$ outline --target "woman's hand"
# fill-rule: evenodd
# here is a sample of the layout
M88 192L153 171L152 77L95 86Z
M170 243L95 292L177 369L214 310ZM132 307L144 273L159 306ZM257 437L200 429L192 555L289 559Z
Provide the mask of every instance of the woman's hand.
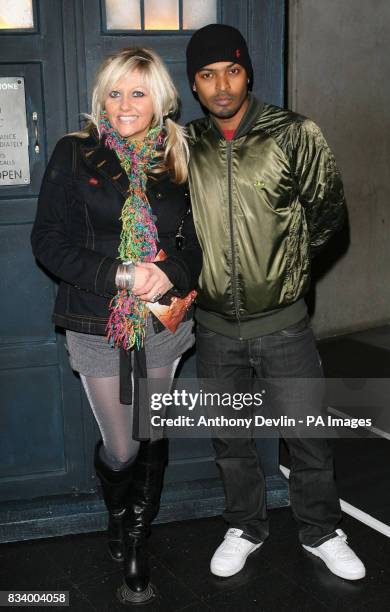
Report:
M132 292L144 301L157 301L173 286L167 276L159 267L152 263L146 263L137 263L135 269L135 280Z

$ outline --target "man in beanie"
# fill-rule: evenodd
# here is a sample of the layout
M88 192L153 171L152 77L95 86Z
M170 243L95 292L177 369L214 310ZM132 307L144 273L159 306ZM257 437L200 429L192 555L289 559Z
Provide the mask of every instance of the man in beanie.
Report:
M256 99L249 91L253 78L253 69L246 42L239 31L230 26L213 23L194 33L187 47L187 71L191 88L208 115L188 125L190 148L190 186L194 219L203 254L203 268L200 278L196 313L198 377L238 381L252 376L266 378L322 379L322 370L313 334L309 326L304 296L309 286L310 258L317 254L344 222L346 210L341 179L332 154L319 128L307 118ZM290 434L286 439L291 459L290 490L292 509L299 526L299 540L306 550L321 558L334 574L353 581L365 576L365 567L346 542L346 535L339 527L341 512L334 476L333 460L328 441L319 437L312 439ZM222 477L226 498L224 517L230 527L211 561L211 573L220 576L232 576L244 567L248 555L260 548L268 534L264 479L253 438L213 438L217 464ZM290 397L281 397L283 410L287 410Z

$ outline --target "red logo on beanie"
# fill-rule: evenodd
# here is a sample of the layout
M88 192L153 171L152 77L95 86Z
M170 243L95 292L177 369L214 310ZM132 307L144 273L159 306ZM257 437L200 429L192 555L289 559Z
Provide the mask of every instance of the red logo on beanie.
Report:
M235 54L236 58L240 58L241 52L240 54L240 49L237 48L235 52Z
M99 184L98 178L97 180L95 177L91 177L90 179L89 177L88 183L91 185L95 186Z

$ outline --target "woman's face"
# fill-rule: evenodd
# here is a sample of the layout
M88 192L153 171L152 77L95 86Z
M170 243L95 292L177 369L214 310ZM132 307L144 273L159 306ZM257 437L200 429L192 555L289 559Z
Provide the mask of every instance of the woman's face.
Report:
M153 119L154 111L153 105L149 90L145 85L142 77L139 71L134 70L118 81L115 86L109 93L105 101L104 106L109 120L113 128L118 132L121 137L126 138L141 140L145 137L151 125Z

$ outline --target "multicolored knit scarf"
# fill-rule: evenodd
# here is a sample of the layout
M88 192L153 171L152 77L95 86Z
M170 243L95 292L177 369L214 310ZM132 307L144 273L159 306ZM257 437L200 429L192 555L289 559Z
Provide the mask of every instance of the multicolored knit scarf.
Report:
M131 140L127 138L123 138L113 129L104 111L100 123L100 132L105 146L115 151L122 167L129 179L129 194L123 206L121 216L122 226L119 249L119 258L124 262L153 262L157 252L157 231L153 218L153 214L146 195L147 172L154 166L158 151L163 142L163 134L160 127L151 128L143 140ZM128 350L134 347L138 349L143 346L148 312L145 302L127 290L119 290L115 297L110 301L110 314L106 330L110 345Z

